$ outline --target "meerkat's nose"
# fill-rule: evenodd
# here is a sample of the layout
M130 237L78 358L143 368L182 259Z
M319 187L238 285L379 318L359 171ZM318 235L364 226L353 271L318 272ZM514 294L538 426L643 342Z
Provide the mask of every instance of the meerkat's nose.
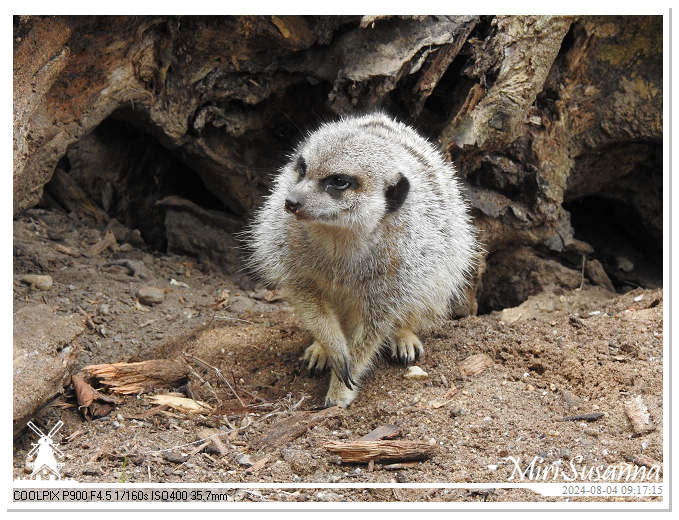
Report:
M291 214L295 214L299 209L301 205L301 203L294 196L290 195L285 201L285 210Z

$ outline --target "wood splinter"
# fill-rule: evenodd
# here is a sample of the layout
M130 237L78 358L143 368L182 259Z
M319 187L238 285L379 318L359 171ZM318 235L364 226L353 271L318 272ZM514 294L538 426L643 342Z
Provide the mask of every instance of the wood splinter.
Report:
M128 395L150 392L160 388L167 388L176 386L187 378L189 373L188 369L183 362L176 360L157 359L133 363L122 362L110 364L90 365L82 369L88 376L98 378L100 382L109 387L114 393Z
M363 462L367 463L373 460L377 462L397 462L420 461L428 459L435 453L435 446L422 441L386 440L364 441L359 440L346 442L333 441L323 445L327 450L341 457L342 462Z

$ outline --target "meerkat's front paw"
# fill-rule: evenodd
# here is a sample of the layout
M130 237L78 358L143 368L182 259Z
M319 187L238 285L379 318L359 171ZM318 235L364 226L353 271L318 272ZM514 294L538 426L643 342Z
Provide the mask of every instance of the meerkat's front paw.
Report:
M310 346L306 348L304 355L299 359L308 362L307 367L309 371L314 374L322 372L329 366L328 357L325 349L318 341L314 341Z
M417 336L409 329L403 329L397 330L391 339L390 344L392 354L392 358L398 359L405 366L417 360L424 353L423 345Z
M325 406L330 407L336 405L345 408L349 406L357 396L358 392L356 389L349 389L333 372L331 376L330 385L325 400Z

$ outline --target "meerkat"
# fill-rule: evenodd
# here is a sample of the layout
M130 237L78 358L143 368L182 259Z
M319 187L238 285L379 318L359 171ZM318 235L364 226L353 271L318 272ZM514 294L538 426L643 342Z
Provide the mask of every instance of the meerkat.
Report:
M389 343L393 357L407 365L423 354L423 344L414 332L426 329L448 313L451 302L461 299L474 264L477 242L468 207L461 194L454 167L444 159L441 153L415 130L379 112L324 124L302 141L276 177L272 191L256 214L249 235L251 267L267 282L278 285L306 329L313 335L313 342L302 355L310 371L332 370L325 405L347 407L355 399L359 384L383 344Z

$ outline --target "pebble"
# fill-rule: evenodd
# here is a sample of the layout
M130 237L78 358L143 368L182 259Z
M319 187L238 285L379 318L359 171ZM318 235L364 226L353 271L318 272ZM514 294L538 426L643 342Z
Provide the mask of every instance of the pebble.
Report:
M244 466L252 466L254 463L251 458L248 454L239 454L236 458L236 462L241 465Z
M164 302L165 294L164 290L155 287L149 286L141 286L137 292L136 296L140 303L147 305L153 305L158 304Z
M407 379L424 379L428 377L428 373L421 369L419 366L413 365L408 368L403 377Z
M462 407L455 407L457 408L453 408L450 412L450 417L452 418L464 415L465 411Z
M52 276L47 275L24 274L26 275L19 275L18 278L19 281L26 283L40 290L44 291L48 290L52 287L53 283Z
M170 451L171 452L166 452L163 454L163 458L167 461L171 463L178 464L184 463L188 458L188 457L181 454Z
M620 270L624 272L629 272L633 271L635 267L633 262L628 259L628 258L620 256L616 258L617 262L617 265Z
M105 303L102 303L99 308L99 312L103 315L109 315L110 313L110 305Z

